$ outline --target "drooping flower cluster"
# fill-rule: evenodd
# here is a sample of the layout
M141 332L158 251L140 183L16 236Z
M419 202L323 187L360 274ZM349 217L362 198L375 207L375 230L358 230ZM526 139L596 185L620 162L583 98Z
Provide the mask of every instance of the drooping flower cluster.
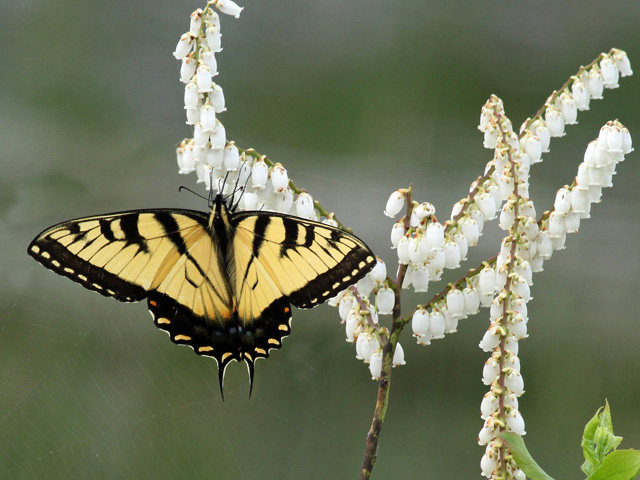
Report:
M388 315L392 313L395 303L395 293L388 283L386 264L378 258L376 266L362 279L356 284L355 288L348 288L327 303L338 307L340 316L345 326L347 341L356 343L356 358L368 364L373 379L380 379L382 367L382 350L389 337L389 332L385 327L381 327L378 321L379 315ZM405 364L403 349L399 341L396 345L392 362L394 367ZM373 293L374 303L372 304L369 297Z
M305 192L292 189L286 169L279 163L274 164L252 150L240 150L233 141L228 141L225 129L217 116L226 109L222 88L212 80L218 73L215 55L222 50L221 41L220 19L213 7L223 13L239 17L242 9L231 0L210 0L204 10L198 9L191 14L190 30L181 37L173 56L182 61L179 79L185 84L184 101L188 124L194 127L193 137L180 142L177 149L177 157L180 174L186 174L196 171L198 183L205 183L207 190L212 189L228 194L238 189L242 190L241 202L235 207L241 210L268 210L293 214L305 218L317 220L319 216L311 196ZM330 215L323 222L337 225Z
M491 324L480 344L481 349L492 353L483 370L483 382L491 387L481 403L481 416L485 422L477 440L487 448L481 462L482 474L490 478L504 478L505 473L511 478L524 478L502 441L496 437L501 431L511 431L524 436L524 421L518 409L518 398L524 391L518 356L518 341L526 337L528 318L526 304L531 298L532 272L542 271L543 262L551 257L553 250L564 249L567 233L577 232L582 218L589 218L591 202L600 202L602 187L610 186L615 167L632 149L629 131L618 122L608 122L601 130L597 140L590 143L578 171L578 176L571 186L565 186L558 191L552 212L546 212L537 222L534 207L528 197L528 177L530 166L540 160L540 153L548 150L550 137L564 135L564 124L575 123L575 108L559 109L558 99L563 97L563 105L571 104L572 98L566 90L545 106L545 123L538 119L525 122L519 137L514 135L504 114L502 104L495 96L483 108L480 129L485 132L485 146L496 149L493 164L493 175L502 193L512 192L501 210L499 226L510 233L502 241L501 249L492 268L488 265L479 273L479 285L487 294L492 288L499 292L491 302L490 316ZM596 94L591 98L600 98L603 85L612 88L617 86L618 71L612 59L617 56L626 75L631 71L623 51L612 56L605 55L600 63L601 71L594 65L590 70L592 80L599 78L598 72L608 70L603 83L595 82ZM584 88L578 79L572 85ZM581 109L588 107L588 101L580 104Z
M454 205L450 219L441 224L435 219L433 206L412 204L416 211L428 211L428 215L412 214L408 229L403 218L392 229L392 242L396 248L400 265L405 264L409 273L403 287L414 286L415 291L423 291L422 272L426 270L429 281L438 281L444 268L456 268L465 257L468 248L476 244L486 221L497 217L500 228L508 232L497 255L446 288L413 313L412 328L418 343L427 345L433 340L455 331L459 320L477 311L480 306L490 307L491 324L480 344L481 348L492 353L483 370L483 382L491 387L482 402L481 411L485 424L479 435L479 442L487 447L481 463L483 475L498 478L506 472L513 478L525 478L503 444L496 437L502 430L524 434L524 421L518 409L518 398L524 391L518 355L518 341L527 336L527 303L531 298L532 273L542 270L544 260L549 259L554 250L564 249L567 233L577 232L581 219L589 217L591 203L600 201L602 188L610 185L616 166L632 149L629 131L616 120L603 126L597 139L589 144L575 181L559 190L552 211L546 212L537 220L536 210L529 196L529 174L532 165L542 161L542 153L548 152L551 137L563 136L565 125L576 123L577 111L588 109L590 100L602 97L603 89L618 87L618 77L632 74L626 53L615 49L581 70L558 92L554 92L537 116L524 122L519 135L514 132L510 120L506 117L501 100L493 95L482 110L479 129L484 133L484 146L494 150L494 157L486 166L484 175L472 184L469 195ZM394 217L402 208L407 190L399 190L390 195L384 214Z

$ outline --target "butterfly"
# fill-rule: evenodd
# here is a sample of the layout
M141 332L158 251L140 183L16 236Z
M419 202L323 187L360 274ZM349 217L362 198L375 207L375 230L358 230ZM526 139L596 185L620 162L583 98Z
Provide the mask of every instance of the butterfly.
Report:
M255 361L259 358L267 358L271 349L280 349L283 338L291 332L291 305L304 309L315 307L364 277L376 263L375 255L367 245L352 234L332 226L284 214L265 211L235 211L227 205L223 195L213 197L210 213L179 209L134 210L75 219L57 224L40 233L28 246L28 253L47 268L101 294L125 302L137 302L145 299L156 326L167 332L174 343L192 347L197 354L215 358L218 364L220 389L223 396L224 373L230 361L244 361L248 367L251 396Z

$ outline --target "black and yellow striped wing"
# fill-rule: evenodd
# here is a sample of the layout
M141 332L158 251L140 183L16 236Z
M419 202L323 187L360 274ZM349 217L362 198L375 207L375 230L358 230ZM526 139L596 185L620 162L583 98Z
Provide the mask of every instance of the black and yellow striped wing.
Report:
M192 347L197 354L214 357L218 363L221 388L226 367L233 360L246 362L252 379L255 359L268 357L271 349L280 348L283 338L290 333L291 304L301 308L310 308L326 300L364 276L375 264L374 255L368 247L353 235L323 224L272 212L230 212L218 196L211 214L194 211L162 209L132 211L82 218L61 223L42 232L29 246L28 253L46 267L79 283L85 287L121 301L132 302L146 299L156 326L168 332L173 342Z
M175 343L192 346L197 353L214 356L220 363L224 353L228 350L225 339L229 324L234 322L234 300L222 261L223 253L208 232L208 215L197 211L179 210L142 210L110 214L67 221L45 230L28 247L29 254L46 267L79 283L85 287L121 301L134 302L148 298L148 305L157 326L167 332Z
M246 346L244 359L251 363L255 358L267 357L270 348L280 348L283 337L290 333L291 303L299 308L311 308L322 303L366 275L376 263L375 256L363 242L351 234L324 224L286 215L269 212L242 212L232 215L231 224L234 233L232 247L229 251L233 256L232 286L237 302L238 316L253 333L248 338L255 344Z

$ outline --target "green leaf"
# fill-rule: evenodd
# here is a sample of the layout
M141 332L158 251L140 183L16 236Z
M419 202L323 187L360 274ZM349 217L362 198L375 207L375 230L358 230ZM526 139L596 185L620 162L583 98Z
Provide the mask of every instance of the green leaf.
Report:
M603 461L586 480L630 480L635 479L640 472L640 451L631 449L629 450L616 450L605 457Z
M617 448L621 442L623 437L613 435L613 427L611 413L608 401L606 401L605 406L600 408L593 417L587 424L584 431L581 444L585 461L580 469L588 476L594 473L603 462L609 453Z
M501 433L499 436L506 444L509 448L514 459L518 466L526 475L531 480L553 480L553 478L546 474L538 464L534 460L526 448L524 440L521 436L514 433Z
M581 443L583 454L585 461L581 467L581 470L587 475L591 474L595 468L594 465L598 463L598 459L595 453L595 449L594 447L596 430L600 423L599 416L604 407L600 407L596 413L585 426Z

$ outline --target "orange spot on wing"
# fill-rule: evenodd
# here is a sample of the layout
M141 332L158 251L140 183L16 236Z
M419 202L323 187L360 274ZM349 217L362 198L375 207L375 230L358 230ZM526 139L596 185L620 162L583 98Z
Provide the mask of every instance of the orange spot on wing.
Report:
M290 308L289 307L285 307L284 312L286 313L290 312Z
M152 300L148 303L150 303L150 305L155 306L153 307L157 306L157 302Z

